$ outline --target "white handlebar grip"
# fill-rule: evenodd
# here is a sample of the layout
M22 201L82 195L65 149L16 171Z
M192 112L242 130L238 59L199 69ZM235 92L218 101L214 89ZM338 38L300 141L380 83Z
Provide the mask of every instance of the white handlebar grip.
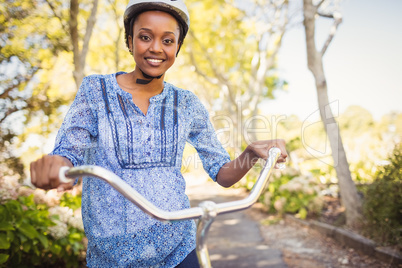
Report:
M276 168L282 170L286 168L286 164L284 163L276 163Z
M70 179L65 176L65 172L70 169L69 168L68 166L64 166L59 169L59 181L62 183L67 183L71 182L71 179Z
M269 155L274 158L275 154L279 156L281 154L281 150L280 149L276 147L272 147L269 151ZM274 167L277 169L282 170L286 168L286 164L285 162L281 162L281 163L276 162Z

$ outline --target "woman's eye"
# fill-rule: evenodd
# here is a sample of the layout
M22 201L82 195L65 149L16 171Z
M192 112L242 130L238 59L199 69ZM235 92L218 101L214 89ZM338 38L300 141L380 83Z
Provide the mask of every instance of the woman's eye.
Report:
M166 39L165 38L164 43L169 44L173 44L174 42L174 40L170 39Z
M150 39L150 37L148 36L140 36L140 39L144 41L149 41Z

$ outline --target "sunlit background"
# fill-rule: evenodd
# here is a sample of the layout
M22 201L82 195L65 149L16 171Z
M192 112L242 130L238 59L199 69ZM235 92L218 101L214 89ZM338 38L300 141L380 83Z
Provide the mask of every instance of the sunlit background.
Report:
M236 156L255 140L281 138L286 140L289 159L285 170L275 175L274 181L260 199L268 212L278 214L291 213L300 218L324 214L328 198L339 204L339 181L335 168L338 163L331 150L320 118L314 77L307 67L306 43L303 22L303 0L186 0L191 19L190 31L173 67L167 73L165 80L195 93L207 108L218 136L232 157ZM2 208L0 212L0 249L12 249L14 253L0 254L0 265L9 258L19 264L25 260L27 267L40 263L42 254L55 257L51 261L76 264L78 259L82 263L85 256L85 237L80 220L81 189L77 187L65 194L52 191L30 190L20 185L29 174L29 163L52 150L56 134L84 76L134 70L134 62L125 45L122 17L127 0L79 0L75 25L68 1L0 0L0 204ZM313 2L335 3L343 18L323 58L330 106L339 126L348 162L345 168L365 201L366 216L372 220L362 232L381 243L401 246L400 235L401 191L401 168L402 100L402 0L330 0ZM182 172L190 177L207 179L194 148L185 146ZM327 38L334 19L316 16L316 44L319 49ZM251 188L255 181L258 169L251 171L236 187ZM92 31L88 31L89 18L93 12L93 2L98 3ZM15 219L24 223L22 230L11 226ZM390 214L372 215L366 212L385 212ZM48 215L56 217L54 224L48 219ZM30 216L25 218L26 209Z

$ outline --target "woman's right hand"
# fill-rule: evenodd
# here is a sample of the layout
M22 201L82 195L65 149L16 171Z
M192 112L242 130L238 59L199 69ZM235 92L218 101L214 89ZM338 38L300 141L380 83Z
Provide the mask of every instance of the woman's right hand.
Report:
M30 164L31 182L34 186L46 190L53 189L57 188L58 191L62 191L72 189L74 182L74 180L68 183L61 183L59 179L59 172L60 168L64 166L73 167L72 163L66 158L58 155L46 155L35 161Z

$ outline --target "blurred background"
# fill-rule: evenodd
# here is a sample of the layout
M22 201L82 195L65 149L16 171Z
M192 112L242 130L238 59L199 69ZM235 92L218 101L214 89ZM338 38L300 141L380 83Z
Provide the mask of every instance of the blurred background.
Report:
M254 140L281 138L286 140L290 157L287 169L276 176L276 182L261 199L270 213L292 213L302 218L331 214L341 225L347 221L341 217L345 205L339 201L339 179L335 169L338 165L321 121L315 79L308 68L303 6L303 1L219 0L186 0L191 19L190 31L175 63L166 76L166 81L196 93L210 112L211 120L223 145L234 158ZM74 262L84 254L85 240L81 225L56 215L71 213L71 218L79 217L80 193L79 187L72 192L61 194L51 192L21 190L20 185L29 173L29 163L52 150L55 136L84 76L134 70L134 62L124 43L123 14L127 1L97 0L82 0L60 1L30 0L13 1L1 0L0 11L0 197L4 219L21 218L26 228L11 228L10 222L0 225L1 244L0 263L23 258L21 254L28 254L33 264L46 251L54 257L53 262ZM328 45L322 56L328 94L328 106L337 122L348 162L348 171L361 201L368 235L374 229L381 230L379 234L370 236L387 245L401 245L401 218L402 213L400 184L401 164L400 159L402 127L402 62L401 1L347 0L343 1L312 1L313 5L321 5L315 16L315 42L318 50ZM199 172L194 148L187 146L183 161L183 172ZM374 211L382 210L366 197L379 198L394 193L388 204L388 215L373 215ZM12 200L18 200L20 206L31 211L31 220L11 213L17 203L8 204ZM257 169L235 187L251 187ZM336 215L329 213L329 203L337 200ZM13 245L25 244L23 251L10 253ZM50 213L55 215L52 223L41 218ZM381 189L383 193L371 192L370 187ZM379 180L390 184L374 187ZM63 248L63 243L76 245L68 249ZM69 208L68 213L59 207Z

